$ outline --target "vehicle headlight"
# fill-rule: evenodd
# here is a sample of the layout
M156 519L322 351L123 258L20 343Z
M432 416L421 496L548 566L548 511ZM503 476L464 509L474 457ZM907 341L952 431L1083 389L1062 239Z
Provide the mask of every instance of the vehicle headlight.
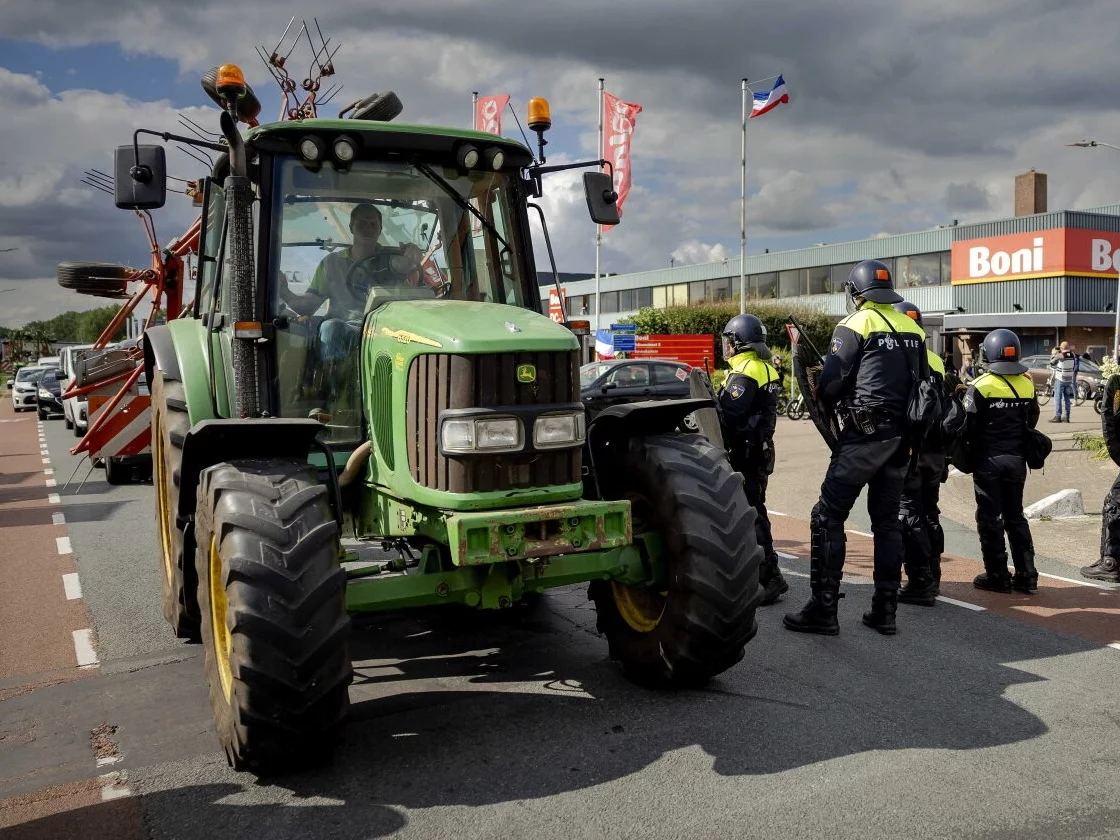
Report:
M43 399L50 399L52 396L51 392L46 389L40 388L38 391L38 396Z
M441 448L448 453L461 453L511 451L520 451L524 444L521 420L515 417L486 417L484 418L450 418L443 421L441 428Z
M537 418L534 424L533 435L534 447L540 449L567 447L582 444L585 438L585 415L581 412L572 413L545 415Z

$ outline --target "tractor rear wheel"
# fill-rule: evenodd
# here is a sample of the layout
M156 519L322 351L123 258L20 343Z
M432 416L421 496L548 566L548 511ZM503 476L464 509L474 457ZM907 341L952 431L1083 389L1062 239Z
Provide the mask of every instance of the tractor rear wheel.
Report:
M183 447L190 426L183 383L166 378L165 372L156 369L152 383L152 446L153 482L156 492L155 514L161 554L162 610L165 619L179 638L198 639L200 631L199 607L197 597L197 577L194 566L194 534L192 528L179 525L179 502Z
M607 636L611 658L620 661L627 676L637 682L656 687L695 687L736 664L743 657L745 644L757 633L755 614L760 597L759 570L763 554L755 539L755 512L744 495L742 477L731 469L724 452L700 435L681 434L631 439L623 467L630 488L622 495L631 499L635 536L650 531L660 544L665 572L664 588L633 587L610 581L594 581L588 595L595 602L599 630Z
M349 705L348 688L352 675L348 646L350 620L345 609L345 574L338 557L339 530L324 487L307 463L265 459L248 459L212 466L202 472L196 516L196 564L209 695L220 742L232 768L266 774L300 771L329 757L338 741Z

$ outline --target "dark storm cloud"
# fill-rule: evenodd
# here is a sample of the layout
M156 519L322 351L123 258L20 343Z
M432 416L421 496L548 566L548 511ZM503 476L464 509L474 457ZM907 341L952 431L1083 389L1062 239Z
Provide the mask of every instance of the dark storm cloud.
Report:
M947 210L954 211L967 211L988 210L992 209L992 197L988 190L973 183L958 184L952 183L946 187L946 198L945 205Z

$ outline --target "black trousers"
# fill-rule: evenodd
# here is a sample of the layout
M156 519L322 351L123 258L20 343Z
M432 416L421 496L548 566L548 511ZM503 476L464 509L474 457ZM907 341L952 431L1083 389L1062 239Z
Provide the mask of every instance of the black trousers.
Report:
M874 580L877 588L897 589L900 585L903 548L901 524L899 514L907 455L899 432L889 426L870 436L864 436L857 431L844 430L833 454L821 488L821 497L811 513L811 587L833 588L839 587L846 553L845 521L865 485L868 489L867 508L874 537Z
M1027 471L1024 458L1012 455L999 455L980 459L974 467L973 475L976 504L976 522L985 568L1006 575L1007 553L1004 540L1005 532L1014 559L1022 558L1028 552L1033 554L1033 543L1028 524L1023 512L1023 494Z
M938 450L921 453L915 472L906 476L901 499L900 516L903 531L904 565L908 577L912 578L928 568L936 578L940 577L938 559L944 551L944 533L940 523L939 496L945 465L945 453Z
M757 468L748 467L743 471L744 479L744 490L748 501L756 510L755 533L757 542L764 549L764 564L775 558L771 526L765 502L769 476Z
M1120 476L1119 474L1106 496L1102 508L1101 557L1107 556L1120 560Z

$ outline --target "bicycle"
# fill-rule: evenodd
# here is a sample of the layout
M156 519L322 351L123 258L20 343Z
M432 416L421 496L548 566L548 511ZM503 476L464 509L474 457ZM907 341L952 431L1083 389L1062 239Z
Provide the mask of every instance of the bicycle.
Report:
M799 393L796 397L789 401L785 412L787 417L792 420L800 420L806 415L806 409L803 394Z

